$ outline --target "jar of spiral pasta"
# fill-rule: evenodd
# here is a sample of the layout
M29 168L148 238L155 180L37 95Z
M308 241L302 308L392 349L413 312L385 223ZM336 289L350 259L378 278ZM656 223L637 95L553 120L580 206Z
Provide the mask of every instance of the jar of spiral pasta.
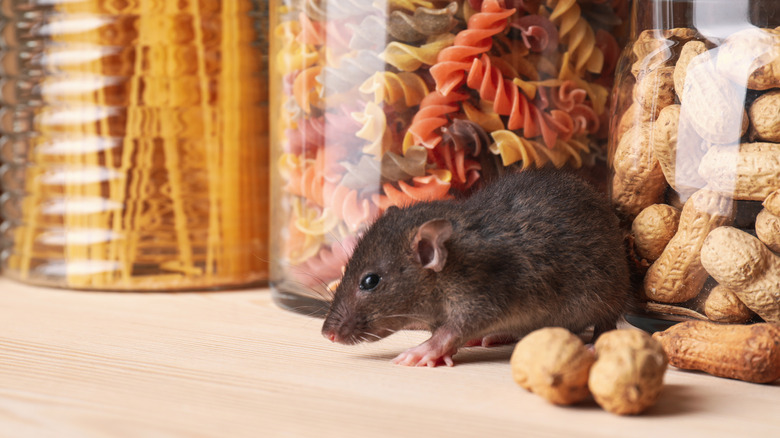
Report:
M605 163L609 92L620 48L619 37L627 28L628 6L625 0L279 0L271 2L271 26L272 268L271 279L277 304L309 313L323 308L360 233L388 207L465 195L511 166L523 169L542 166L580 168L591 166L601 157Z
M87 0L3 0L0 5L0 145L3 223L0 237L4 275L29 283L80 289L138 290L200 289L254 284L267 280L267 228L268 170L267 75L264 62L267 3L253 0L203 0L190 2Z
M610 130L611 198L630 234L637 289L642 308L628 318L636 324L653 330L680 319L693 318L739 324L758 320L780 323L780 202L780 8L775 0L653 0L636 2L631 40L621 59L616 77L613 123Z

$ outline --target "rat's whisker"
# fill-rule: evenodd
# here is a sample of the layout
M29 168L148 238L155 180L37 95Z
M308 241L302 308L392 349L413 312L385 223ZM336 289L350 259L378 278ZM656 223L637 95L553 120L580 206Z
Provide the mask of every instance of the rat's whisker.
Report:
M328 232L328 235L332 237L335 243L337 243L339 246L347 256L348 257L350 256L352 251L347 250L347 249L337 235L332 231L332 230Z
M318 318L318 315L322 313L322 309L318 307L309 305L301 305L299 306L293 306L288 308L307 317L314 318Z
M382 339L382 337L376 334L370 332L366 332L364 335L372 336L373 337L377 339L377 340Z
M286 281L300 286L310 291L328 301L332 298L333 292L330 288L328 283L325 279L289 262L289 261L276 259L275 262L293 272L297 275L305 276L310 278L321 287L324 291L317 290L312 286L301 281L290 280L288 275Z
M287 280L286 282L292 285L298 286L302 289L304 289L309 292L309 295L316 299L317 298L321 299L328 302L332 299L333 294L328 295L326 292L317 289L301 281L291 280ZM330 290L327 284L322 283L321 285L329 291Z

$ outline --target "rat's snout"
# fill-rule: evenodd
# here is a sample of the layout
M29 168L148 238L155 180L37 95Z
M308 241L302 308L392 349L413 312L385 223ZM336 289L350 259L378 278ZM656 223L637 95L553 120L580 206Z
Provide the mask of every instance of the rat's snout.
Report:
M340 319L336 318L332 315L329 315L323 323L322 334L325 338L333 342L345 344L352 344L356 342L355 335L356 327L356 323L354 319Z
M342 324L341 326L337 327L330 327L324 326L322 332L324 337L332 342L346 344L353 343L348 341L353 337L351 334L352 330Z
M337 333L335 329L323 329L322 333L324 337L332 342L341 342L341 338Z

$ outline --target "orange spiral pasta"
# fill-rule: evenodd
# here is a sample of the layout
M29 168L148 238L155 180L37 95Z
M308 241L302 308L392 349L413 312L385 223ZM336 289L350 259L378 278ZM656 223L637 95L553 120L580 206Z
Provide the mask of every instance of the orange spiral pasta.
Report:
M428 151L429 161L435 165L437 169L448 170L451 174L451 185L455 188L460 191L467 189L473 186L480 177L481 166L479 162L468 157L472 154L463 149L458 149L448 146L443 146Z
M548 147L552 148L556 143L559 133L549 125L549 118L545 118L541 110L528 100L512 82L504 79L503 73L493 66L489 56L483 55L481 59L474 59L466 81L468 87L478 91L481 98L491 102L496 113L500 115L508 116L507 128L511 130L522 130L526 137L531 138L541 135Z
M436 89L445 96L462 84L465 77L465 73L471 65L471 61L476 57L490 50L492 46L492 37L505 30L507 23L507 18L515 13L514 9L505 9L498 0L486 0L482 5L482 11L469 17L467 29L458 33L452 46L441 51L438 55L436 64L429 70L436 83Z
M383 211L391 206L402 207L411 205L417 202L450 198L449 191L451 186L449 172L443 171L420 177L413 178L411 184L401 181L398 182L397 187L391 183L386 183L382 186L384 193L383 195L374 195L373 200L376 205Z
M285 152L296 154L304 154L308 152L314 151L324 143L324 137L325 123L323 117L313 117L309 118L301 119L298 123L297 129L289 129L285 132L287 139L285 143Z
M297 35L296 39L300 44L323 45L326 39L324 30L319 22L314 22L302 12L299 15L298 21L301 26L301 32Z
M311 113L312 106L321 107L323 103L320 98L321 92L321 86L317 81L317 77L322 72L322 67L318 66L313 66L301 71L295 78L293 86L295 100L300 108L307 113Z
M355 232L363 226L368 225L374 221L380 212L375 203L368 199L360 196L357 191L336 183L325 181L323 188L323 203L331 208L337 217L343 220L351 232Z
M458 103L467 99L469 95L457 93L452 93L445 95L437 90L430 93L421 101L419 111L415 114L404 138L403 146L404 152L412 145L422 145L429 149L435 147L441 140L440 128L449 122L448 116L458 111L459 109Z

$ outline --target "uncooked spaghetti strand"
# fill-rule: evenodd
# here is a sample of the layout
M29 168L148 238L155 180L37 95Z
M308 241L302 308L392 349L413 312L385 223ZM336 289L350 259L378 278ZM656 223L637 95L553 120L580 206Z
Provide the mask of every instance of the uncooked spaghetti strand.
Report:
M42 203L41 194L42 186L40 177L28 174L25 180L25 188L28 194L23 201L22 212L23 225L17 228L16 234L22 234L21 240L15 235L15 240L21 241L21 251L17 251L18 248L14 248L17 255L21 255L19 262L19 266L20 278L24 280L29 278L32 261L35 236L35 231L38 225L38 219Z
M107 182L109 189L108 197L113 201L113 190L117 176L113 163L113 155L110 148L97 147L89 156L92 166L104 166L110 176ZM110 234L108 242L101 240L84 244L89 245L91 252L89 260L99 263L107 261L116 263L116 259L109 255L110 249L114 244L114 236ZM102 83L102 63L94 63L89 72L101 81L101 85L91 96L98 112L108 108L105 92L106 83ZM90 232L94 230L110 230L109 221L114 213L110 208L111 203L106 203L110 209L87 215L91 218ZM103 270L99 273L87 276L92 286L103 286L113 284L116 270L105 263ZM90 138L100 146L102 137L110 138L110 130L108 118L111 114L107 111L95 122L93 136ZM91 195L96 199L104 197L100 181L90 185L92 191ZM91 13L99 14L97 4ZM100 154L105 156L104 162L101 164Z
M208 178L209 218L207 245L207 253L205 273L208 279L216 273L216 260L222 259L220 244L220 219L219 215L220 205L221 181L219 174L221 167L221 157L219 152L211 118L212 113L208 100L208 76L206 71L205 56L206 51L202 26L194 26L195 34L194 43L197 48L197 65L200 88L200 97L203 121L204 138L204 147L206 151L207 171ZM199 1L190 2L194 23L201 23L202 17ZM221 9L219 13L224 13ZM226 29L221 29L222 33Z
M193 248L187 223L187 217L184 206L185 194L182 188L183 176L181 170L181 161L179 155L179 148L175 132L167 132L170 124L163 124L162 142L165 156L165 166L170 187L170 199L172 204L174 217L174 227L177 239L179 259L178 268L186 272L197 272L193 262ZM171 105L170 112L179 111L179 107L175 107L172 103L181 101L170 87L170 82L166 81L165 93L168 98L166 104ZM157 37L156 42L160 43L168 40L169 35L162 35L162 39ZM164 64L159 70L160 77L165 77L166 73ZM196 27L200 27L201 23L195 20ZM171 12L179 13L178 9ZM157 68L153 69L157 74Z
M80 233L87 229L89 224L85 222L86 216L71 208L75 200L85 198L86 182L72 179L77 169L84 169L87 164L86 153L68 153L66 160L66 166L59 171L64 172L63 184L64 188L64 221L65 267L64 280L68 287L85 287L89 280L84 276L79 277L74 270L74 265L88 260L89 254L89 246L74 240L74 233ZM76 135L82 138L95 126L87 121L76 123ZM55 8L58 14L65 15L69 14L65 5L58 4ZM84 110L99 111L94 105L90 108L89 104L80 103L85 106ZM51 38L56 40L59 35L55 32ZM74 135L70 129L66 129L67 135ZM94 117L86 117L91 121ZM54 104L55 111L59 109Z
M219 143L222 149L221 154L224 158L221 171L221 202L220 211L222 212L221 233L222 239L229 248L239 246L243 231L239 224L245 222L240 220L241 208L238 197L243 189L241 182L242 164L236 146L240 144L241 124L241 115L236 109L236 101L241 98L235 94L237 86L243 78L240 77L241 69L241 61L237 57L238 50L236 48L240 42L240 24L237 19L240 13L236 9L238 2L223 2L221 13L221 37L220 41L221 65L218 84L221 121ZM232 276L247 270L246 259L238 252L232 251L224 254L219 269Z
M133 177L133 183L129 188L127 195L124 222L124 230L126 234L126 241L125 250L128 262L124 267L126 276L130 279L137 255L138 240L142 231L140 216L141 204L143 200L143 191L148 183L148 177L153 151L153 140L141 136L136 128L139 124L138 116L142 114L138 110L141 94L141 84L144 74L144 44L147 40L148 36L157 31L148 14L140 13L139 17L137 41L135 51L135 64L132 78L131 91L131 100L126 109L127 113L127 122L124 139L125 146L138 142L136 152L132 155L132 147L123 153L123 163L132 163L132 156L135 155L136 164L130 168L134 170ZM141 11L149 10L155 0L140 0Z
M118 282L124 285L130 284L130 269L126 251L122 251L120 247L125 241L125 234L122 228L122 211L117 209L114 205L124 205L128 179L128 173L130 169L130 158L132 150L132 141L126 142L127 136L122 145L122 155L117 163L114 154L114 148L120 146L114 143L112 132L107 119L101 119L101 137L95 140L99 142L105 139L106 143L105 153L106 167L117 176L109 181L109 191L110 209L109 217L111 222L106 224L106 229L111 230L109 246L106 257L110 261L116 263L120 269L113 269L107 272L105 282L102 286L107 287L116 286ZM137 106L138 84L135 75L140 56L140 44L135 48L136 54L136 61L130 77L132 92L128 95L129 101L126 105L131 106L135 98ZM100 106L107 107L105 87L101 87L98 92L98 102ZM102 63L96 63L96 69L92 72L101 78L104 74Z
M176 232L181 268L188 272L194 272L195 268L193 262L193 250L188 228L187 223L187 217L184 207L184 202L185 196L181 186L182 177L181 168L177 143L174 138L170 138L166 135L162 140L165 156L165 167L166 167L171 191L170 195L173 206L174 220L174 227Z

